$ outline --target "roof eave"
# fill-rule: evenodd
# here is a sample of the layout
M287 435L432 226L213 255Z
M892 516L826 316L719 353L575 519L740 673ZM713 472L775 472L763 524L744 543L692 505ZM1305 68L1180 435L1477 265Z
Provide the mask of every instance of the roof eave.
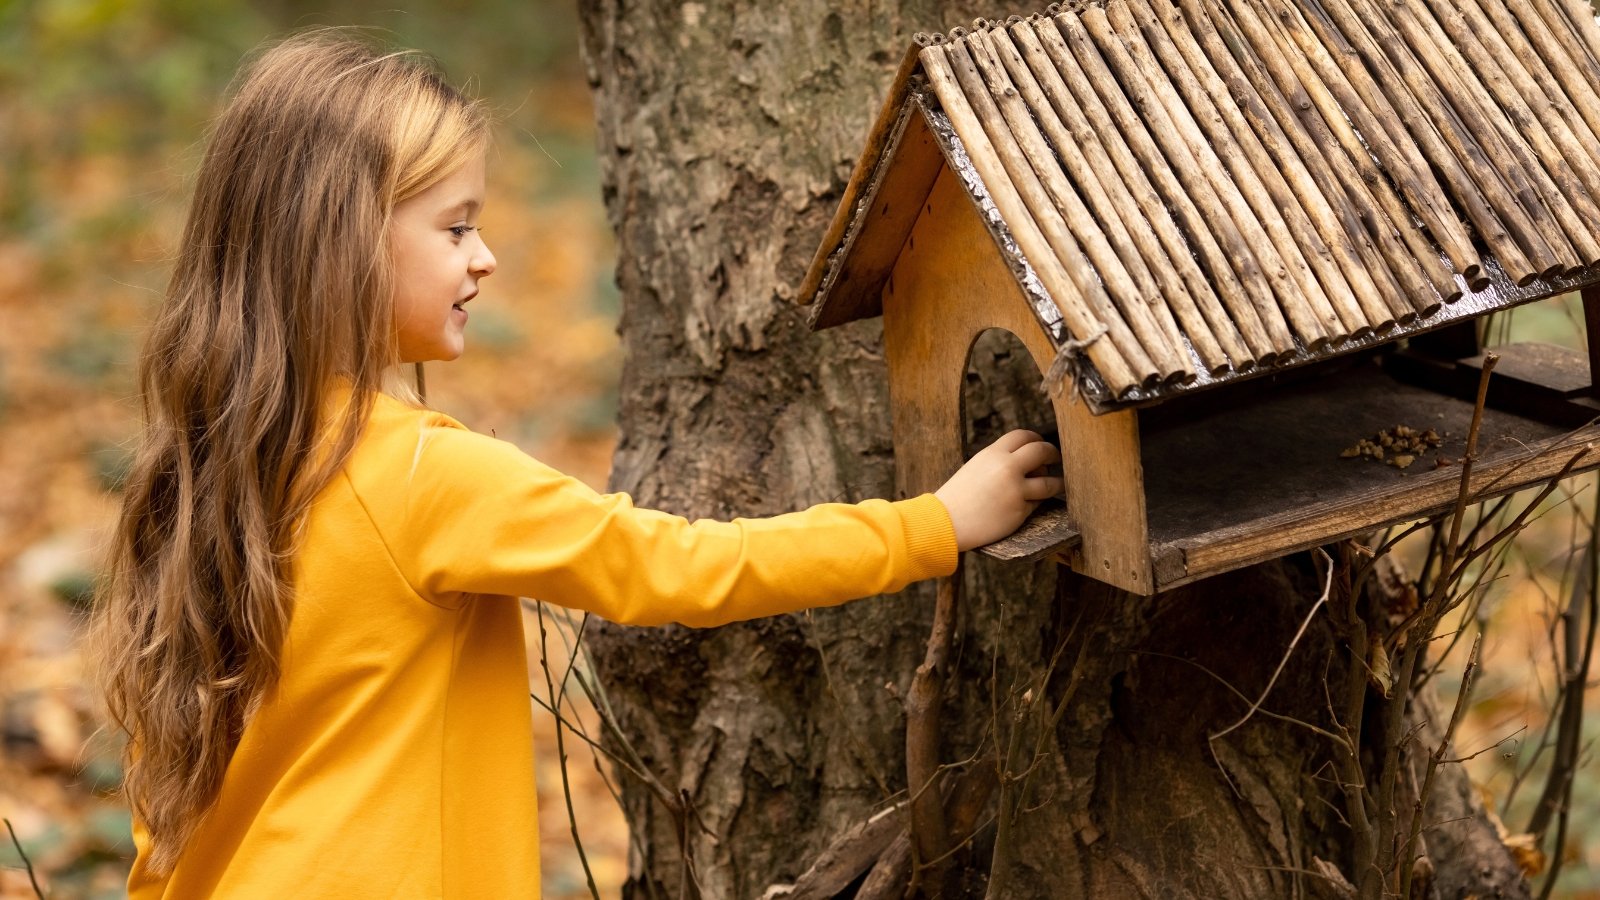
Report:
M821 328L879 314L879 310L849 316L834 310L830 289L836 280L838 263L844 262L852 238L861 231L857 218L880 184L883 176L892 169L912 105L908 102L912 79L919 68L918 47L909 48L898 69L834 215L796 295L796 303L812 306L811 321L813 328Z

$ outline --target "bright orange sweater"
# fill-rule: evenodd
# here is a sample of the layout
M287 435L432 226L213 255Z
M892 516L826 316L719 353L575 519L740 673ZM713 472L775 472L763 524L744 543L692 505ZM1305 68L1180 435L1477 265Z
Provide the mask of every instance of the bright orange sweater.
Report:
M130 898L494 898L539 896L539 858L528 674L517 596L533 597L628 623L709 626L899 590L912 581L953 572L957 555L952 526L942 504L931 495L894 503L829 504L775 518L698 522L635 507L625 494L600 495L501 441L473 433L443 415L380 396L349 463L314 502L296 563L296 601L278 685L245 729L216 801L169 878L154 878L142 863L146 834L134 828L140 851L129 880Z

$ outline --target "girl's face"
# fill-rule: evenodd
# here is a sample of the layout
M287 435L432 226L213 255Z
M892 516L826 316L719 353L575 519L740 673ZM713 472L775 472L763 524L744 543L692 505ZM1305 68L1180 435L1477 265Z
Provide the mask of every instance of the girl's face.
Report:
M395 205L390 244L395 275L394 315L402 363L456 359L464 351L464 329L469 315L463 306L478 293L478 280L494 272L497 263L476 229L485 198L485 155L478 152L455 172L415 196Z

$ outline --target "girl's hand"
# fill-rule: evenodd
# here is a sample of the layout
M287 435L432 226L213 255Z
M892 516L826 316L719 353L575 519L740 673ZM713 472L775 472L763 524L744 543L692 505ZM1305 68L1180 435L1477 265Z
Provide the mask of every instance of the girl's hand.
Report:
M1059 450L1032 431L1014 430L999 438L968 461L935 493L950 515L959 549L963 551L986 545L1009 535L1017 529L1039 501L1062 494L1063 479L1045 474L1045 467L1061 462Z

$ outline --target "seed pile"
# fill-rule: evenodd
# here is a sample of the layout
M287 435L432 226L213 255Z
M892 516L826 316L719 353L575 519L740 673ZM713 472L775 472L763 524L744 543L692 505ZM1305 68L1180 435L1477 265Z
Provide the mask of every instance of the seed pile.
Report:
M1438 433L1432 428L1418 430L1402 424L1397 424L1393 428L1382 430L1369 439L1364 438L1340 453L1340 458L1368 458L1402 469L1409 467L1426 450L1439 447L1442 441Z

